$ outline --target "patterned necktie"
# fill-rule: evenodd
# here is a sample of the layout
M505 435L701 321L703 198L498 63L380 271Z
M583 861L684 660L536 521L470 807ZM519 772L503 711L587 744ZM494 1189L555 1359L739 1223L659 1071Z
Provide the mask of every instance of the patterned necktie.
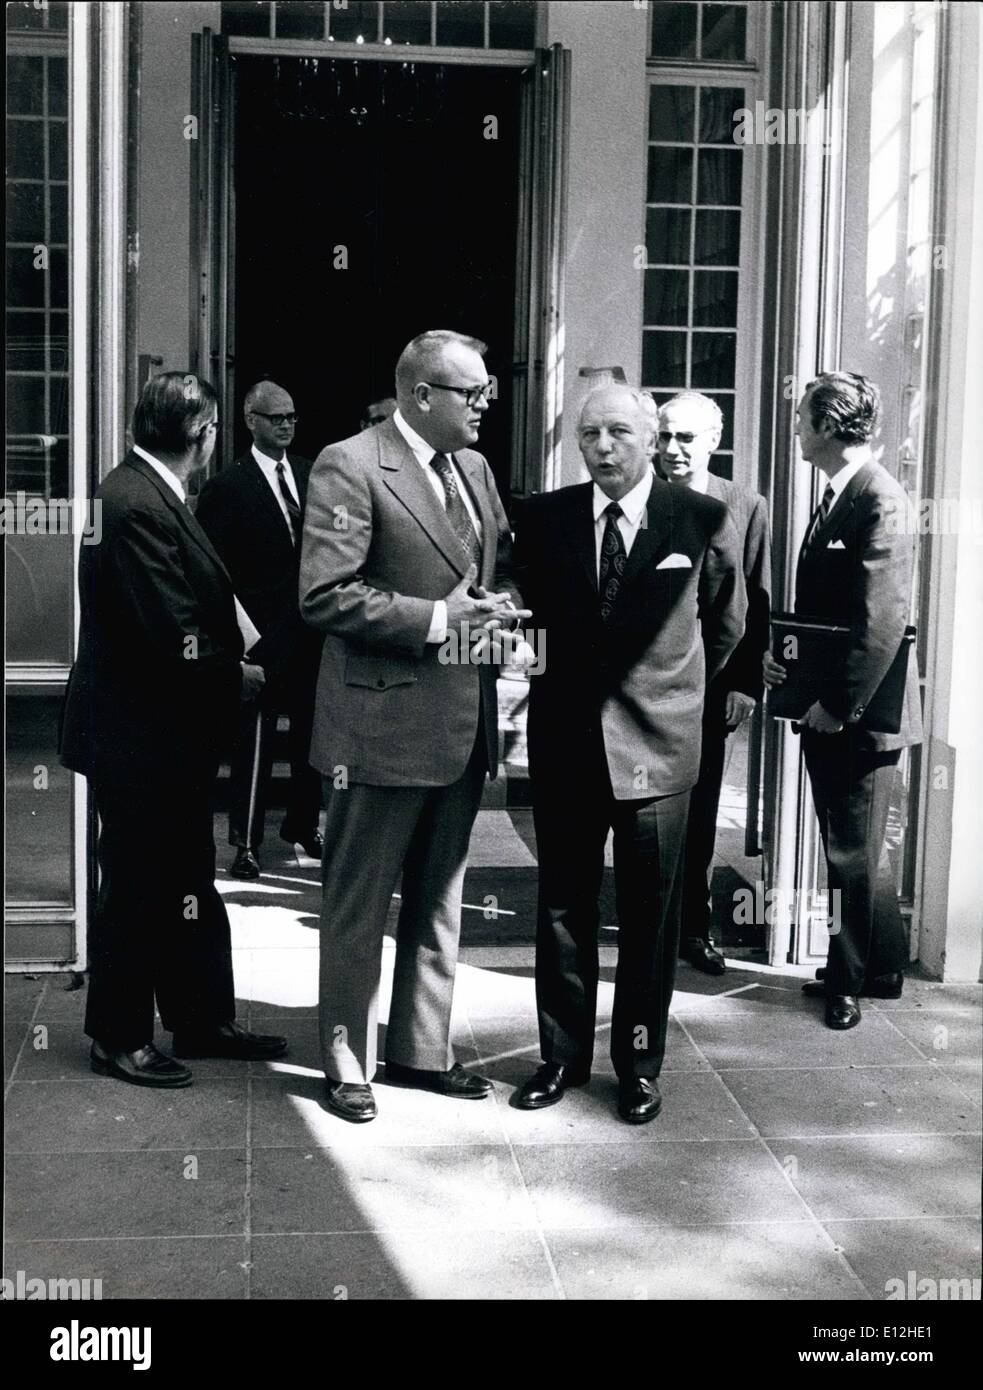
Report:
M628 558L623 536L617 523L619 517L625 514L617 502L610 502L604 510L606 521L601 547L599 575L599 590L601 618L606 623L610 618L620 590Z
M481 544L470 514L462 498L448 456L442 453L435 453L429 464L439 476L444 490L446 514L466 553L469 561L475 564L480 572L481 556Z
M296 545L301 533L301 511L291 492L286 480L283 461L276 464L276 475L280 493L286 508L289 527L294 545Z
M807 548L812 542L816 534L828 518L835 495L831 484L827 484L816 512L813 518L804 544Z

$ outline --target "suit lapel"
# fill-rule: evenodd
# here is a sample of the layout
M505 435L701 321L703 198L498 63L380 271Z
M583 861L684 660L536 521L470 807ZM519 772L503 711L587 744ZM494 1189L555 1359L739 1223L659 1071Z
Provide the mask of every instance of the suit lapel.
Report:
M124 461L138 472L153 485L165 504L178 519L185 531L191 536L232 588L232 582L224 564L201 525L197 521L186 504L182 504L175 493L147 462L138 455L130 452Z
M655 476L644 513L629 555L622 584L627 586L639 577L664 546L667 537L671 534L674 510L673 486Z
M378 428L379 467L383 470L386 485L415 519L458 574L462 576L468 571L468 560L459 538L455 533L435 492L424 475L422 467L396 427L388 420Z
M834 503L825 521L816 531L807 549L811 553L823 550L832 542L838 539L851 517L857 496L863 491L870 479L872 471L870 464L865 464L855 473Z
M250 451L241 460L238 466L242 468L244 480L251 491L259 509L265 536L276 534L293 550L294 543L289 524L262 470ZM294 478L300 495L300 485L295 471ZM301 508L304 503L301 497Z

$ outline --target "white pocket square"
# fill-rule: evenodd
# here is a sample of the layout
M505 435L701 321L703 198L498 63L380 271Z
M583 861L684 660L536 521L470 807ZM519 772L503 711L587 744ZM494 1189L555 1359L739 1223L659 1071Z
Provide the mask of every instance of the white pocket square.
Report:
M678 568L692 568L692 562L686 555L679 553L672 553L659 563L655 569L660 570Z
M827 545L827 549L832 549L845 550L845 543L839 539L831 542Z

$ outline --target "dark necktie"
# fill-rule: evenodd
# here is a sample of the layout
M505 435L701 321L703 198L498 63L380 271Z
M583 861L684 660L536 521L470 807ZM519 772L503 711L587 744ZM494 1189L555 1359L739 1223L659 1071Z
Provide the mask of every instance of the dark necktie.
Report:
M816 512L813 517L804 544L804 548L808 547L812 542L816 534L828 518L835 495L831 484L827 484Z
M281 496L285 505L293 543L296 544L300 536L301 528L301 514L299 506L294 498L286 481L283 460L276 464L276 475Z
M623 536L618 525L618 518L624 514L618 502L610 502L604 510L606 522L602 538L599 573L600 612L603 621L607 622L610 618L621 587L628 558Z
M429 464L439 476L444 490L446 514L467 555L469 562L474 563L480 571L481 555L481 544L469 512L460 494L454 473L447 455L440 453L435 453Z

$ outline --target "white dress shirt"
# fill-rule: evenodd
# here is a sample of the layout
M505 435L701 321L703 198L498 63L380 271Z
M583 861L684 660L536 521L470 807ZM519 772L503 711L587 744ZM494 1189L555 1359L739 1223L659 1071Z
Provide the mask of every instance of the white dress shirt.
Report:
M623 513L616 521L624 542L626 554L630 552L644 517L654 475L650 468L639 483L618 501ZM605 510L612 501L595 483L593 489L593 511L595 527L595 544L597 575L599 581L602 542L607 520Z
M442 508L446 508L446 497L441 477L431 465L431 461L437 451L412 428L397 408L392 417L393 423L415 456ZM458 491L470 516L479 540L483 540L482 526L466 485L452 455L448 456ZM447 609L445 600L436 600L427 639L427 643L441 643L447 638Z
M277 480L276 471L280 462L262 453L254 444L251 449L252 455L267 481L272 491L283 516L292 534L292 529L288 511ZM285 452L282 461L284 477L290 493L298 507L300 507L298 488Z
M833 498L830 505L830 512L836 504L845 488L858 471L868 463L869 459L861 459L860 461L852 462L843 467L832 477L828 479L828 486L833 490Z

